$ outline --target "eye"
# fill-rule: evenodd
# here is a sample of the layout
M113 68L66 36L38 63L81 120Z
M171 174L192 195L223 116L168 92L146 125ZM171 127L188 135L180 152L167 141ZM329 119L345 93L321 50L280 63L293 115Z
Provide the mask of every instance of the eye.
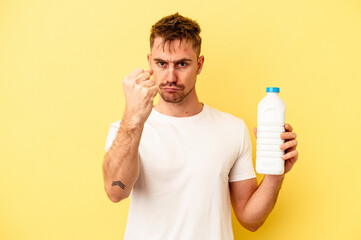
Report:
M186 65L186 63L184 62L180 62L179 61L178 66L183 67L187 66Z
M158 64L160 67L164 67L166 63L164 62L158 62Z

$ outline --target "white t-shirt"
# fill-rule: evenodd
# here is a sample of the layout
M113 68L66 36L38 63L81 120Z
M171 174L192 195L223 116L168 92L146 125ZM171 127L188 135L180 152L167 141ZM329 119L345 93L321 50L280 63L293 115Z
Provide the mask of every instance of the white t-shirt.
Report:
M230 114L219 111L204 104L202 111L194 116L181 118L168 116L160 113L153 109L145 124L139 148L140 173L130 195L130 206L124 240L197 240L201 239L214 240L228 240L233 239L229 182L239 181L256 177L252 162L252 147L249 133L246 125L243 120ZM120 120L111 124L110 130L107 138L105 150L108 151L118 131L120 124Z

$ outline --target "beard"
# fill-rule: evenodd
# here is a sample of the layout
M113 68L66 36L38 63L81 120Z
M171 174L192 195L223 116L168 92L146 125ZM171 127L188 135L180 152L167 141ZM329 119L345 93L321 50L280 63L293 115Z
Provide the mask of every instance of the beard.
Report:
M159 87L159 93L163 100L168 103L179 103L183 101L191 93L194 88L194 85L188 92L184 92L185 87L183 86L185 85L169 84L161 84ZM165 91L162 90L162 87L174 87L180 89L173 93L169 93Z

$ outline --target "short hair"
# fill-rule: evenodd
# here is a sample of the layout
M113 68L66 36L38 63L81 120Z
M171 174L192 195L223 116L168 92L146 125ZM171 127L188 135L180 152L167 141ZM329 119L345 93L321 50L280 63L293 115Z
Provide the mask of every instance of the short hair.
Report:
M170 44L173 40L180 40L184 39L192 41L192 46L198 56L200 55L201 47L201 39L200 35L201 30L199 24L195 21L191 19L181 16L178 12L174 14L164 17L154 24L151 29L150 40L150 48L152 49L154 44L154 40L157 36L163 38L163 48L167 41Z

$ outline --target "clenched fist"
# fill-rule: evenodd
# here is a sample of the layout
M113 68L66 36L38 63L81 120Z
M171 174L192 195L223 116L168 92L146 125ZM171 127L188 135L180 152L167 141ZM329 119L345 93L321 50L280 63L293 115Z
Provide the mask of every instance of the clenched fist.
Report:
M136 69L123 79L123 87L124 93L126 100L126 106L124 114L127 117L128 123L136 125L142 124L146 121L150 114L153 107L153 102L154 98L158 92L158 86L156 86L154 80L150 78L154 71L150 70L144 71L142 68Z

